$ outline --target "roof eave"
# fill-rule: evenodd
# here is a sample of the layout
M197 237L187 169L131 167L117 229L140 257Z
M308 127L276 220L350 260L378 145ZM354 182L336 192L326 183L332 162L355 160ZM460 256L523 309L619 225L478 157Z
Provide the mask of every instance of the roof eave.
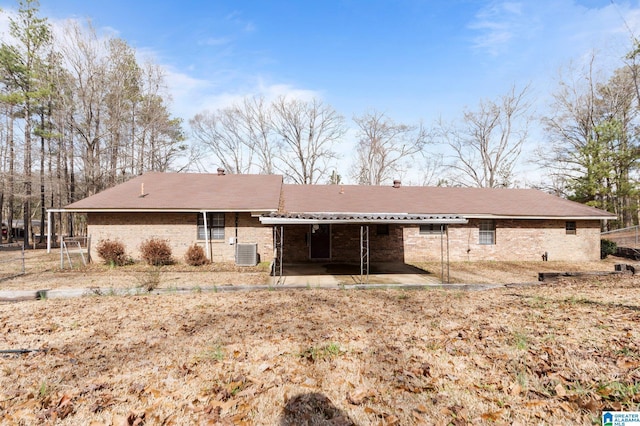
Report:
M358 224L362 225L367 224L465 224L469 222L466 219L457 215L422 215L379 213L326 214L308 213L299 213L297 214L287 214L281 215L275 214L260 217L260 223L268 225L340 224Z
M48 209L49 211L56 212L81 213L160 213L164 212L169 213L194 213L209 212L232 213L236 212L241 213L251 213L254 215L277 212L278 208L268 209L217 209L195 208L188 208L172 209L162 208L148 209L124 208L120 209L116 208L63 208L61 209Z
M617 216L613 215L605 216L591 216L569 215L564 216L540 215L507 215L485 214L460 214L468 219L507 219L530 220L616 220Z

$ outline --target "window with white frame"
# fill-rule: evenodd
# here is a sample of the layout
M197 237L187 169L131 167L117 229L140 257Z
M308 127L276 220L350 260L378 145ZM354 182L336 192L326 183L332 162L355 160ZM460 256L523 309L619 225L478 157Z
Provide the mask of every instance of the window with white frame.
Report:
M491 245L495 244L495 229L496 229L494 220L481 220L479 224L479 245Z
M577 227L576 226L576 222L574 221L567 221L565 224L565 226L566 234L575 235Z
M213 240L225 240L225 235L224 231L225 225L225 213L216 213L210 212L206 213L207 217L206 223L208 230L208 239ZM205 223L203 214L198 214L197 240L207 240L207 235L205 232Z
M427 224L423 225L420 225L419 230L419 234L422 235L439 235L446 232L447 227L446 225L436 224Z

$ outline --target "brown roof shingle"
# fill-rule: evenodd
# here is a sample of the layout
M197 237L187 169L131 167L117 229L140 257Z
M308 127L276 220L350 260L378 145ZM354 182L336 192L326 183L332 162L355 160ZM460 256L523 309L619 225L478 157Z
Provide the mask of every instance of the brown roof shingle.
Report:
M197 211L201 210L303 213L313 214L322 213L388 214L459 215L470 217L546 217L609 219L616 217L607 212L532 189L500 189L404 186L397 188L390 186L331 185L283 185L281 175L226 175L152 172L132 179L127 182L66 206L66 209L80 211L105 210L166 210ZM143 184L145 196L141 196Z
M289 213L316 213L320 212L337 213L396 213L419 214L454 214L466 216L541 217L573 217L610 218L615 216L607 212L532 189L506 189L408 186L396 188L389 186L325 185L284 185L283 187L284 201L284 212Z
M94 195L66 206L66 209L86 211L97 210L207 210L230 211L278 211L282 182L282 177L275 175L229 175L150 172ZM146 195L141 196L142 189Z

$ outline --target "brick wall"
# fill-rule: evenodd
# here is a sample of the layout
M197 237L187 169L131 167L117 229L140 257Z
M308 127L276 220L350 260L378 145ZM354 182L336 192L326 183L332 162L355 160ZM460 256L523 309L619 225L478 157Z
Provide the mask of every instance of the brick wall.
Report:
M197 239L197 225L198 213L88 213L88 233L91 237L94 246L102 239L120 240L125 246L127 253L135 259L140 259L139 245L145 240L151 238L158 238L168 240L175 259L181 262L188 247L194 244L205 246L207 242ZM237 237L238 243L258 243L258 251L261 261L271 261L273 254L272 227L261 225L258 218L253 217L248 213L238 213L236 227L236 213L225 213L225 236L224 240L209 241L211 257L214 262L235 262L235 245L229 243L229 239Z
M578 221L575 235L566 234L565 221L555 220L496 220L495 245L479 245L479 220L470 220L468 225L450 225L449 230L450 261L501 260L541 260L543 253L547 252L549 260L583 261L600 259L600 221ZM197 240L197 213L141 213L127 214L105 213L89 213L88 218L88 231L95 246L102 239L121 240L125 245L127 252L135 258L139 258L139 245L143 240L153 237L169 240L176 260L181 261L188 247L195 243L205 245L205 241ZM418 225L389 225L389 235L378 235L377 225L369 225L370 261L411 261L440 260L440 235L420 235ZM225 240L209 241L213 262L235 262L235 246L228 243L237 234L239 243L257 243L261 261L271 261L273 257L272 227L259 224L259 220L248 213L238 213L236 226L236 213L226 213L225 218ZM360 262L360 225L331 225L331 260L335 262ZM286 225L284 235L284 263L309 261L309 237L310 227L306 225Z
M403 261L403 236L402 227L397 225L389 225L388 235L379 235L377 225L369 225L369 244L371 261ZM360 225L331 225L331 260L335 262L360 262ZM311 229L310 225L289 225L284 227L284 245L283 254L285 263L300 262L308 261L310 257L310 247L309 242Z
M502 260L522 260L529 261L542 260L542 254L548 252L548 260L579 261L587 261L598 260L600 255L600 221L576 221L577 228L575 234L567 234L565 228L565 220L496 220L495 245L479 245L479 220L470 220L467 225L450 225L449 230L449 255L451 261ZM404 228L405 254L405 261L440 260L440 235L419 235L419 226L408 226Z

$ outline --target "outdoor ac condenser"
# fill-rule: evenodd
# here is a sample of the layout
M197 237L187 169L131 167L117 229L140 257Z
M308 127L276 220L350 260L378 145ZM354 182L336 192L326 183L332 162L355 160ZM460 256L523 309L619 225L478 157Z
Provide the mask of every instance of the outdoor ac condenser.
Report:
M241 266L255 266L258 262L257 243L243 244L238 243L236 246L236 265Z

